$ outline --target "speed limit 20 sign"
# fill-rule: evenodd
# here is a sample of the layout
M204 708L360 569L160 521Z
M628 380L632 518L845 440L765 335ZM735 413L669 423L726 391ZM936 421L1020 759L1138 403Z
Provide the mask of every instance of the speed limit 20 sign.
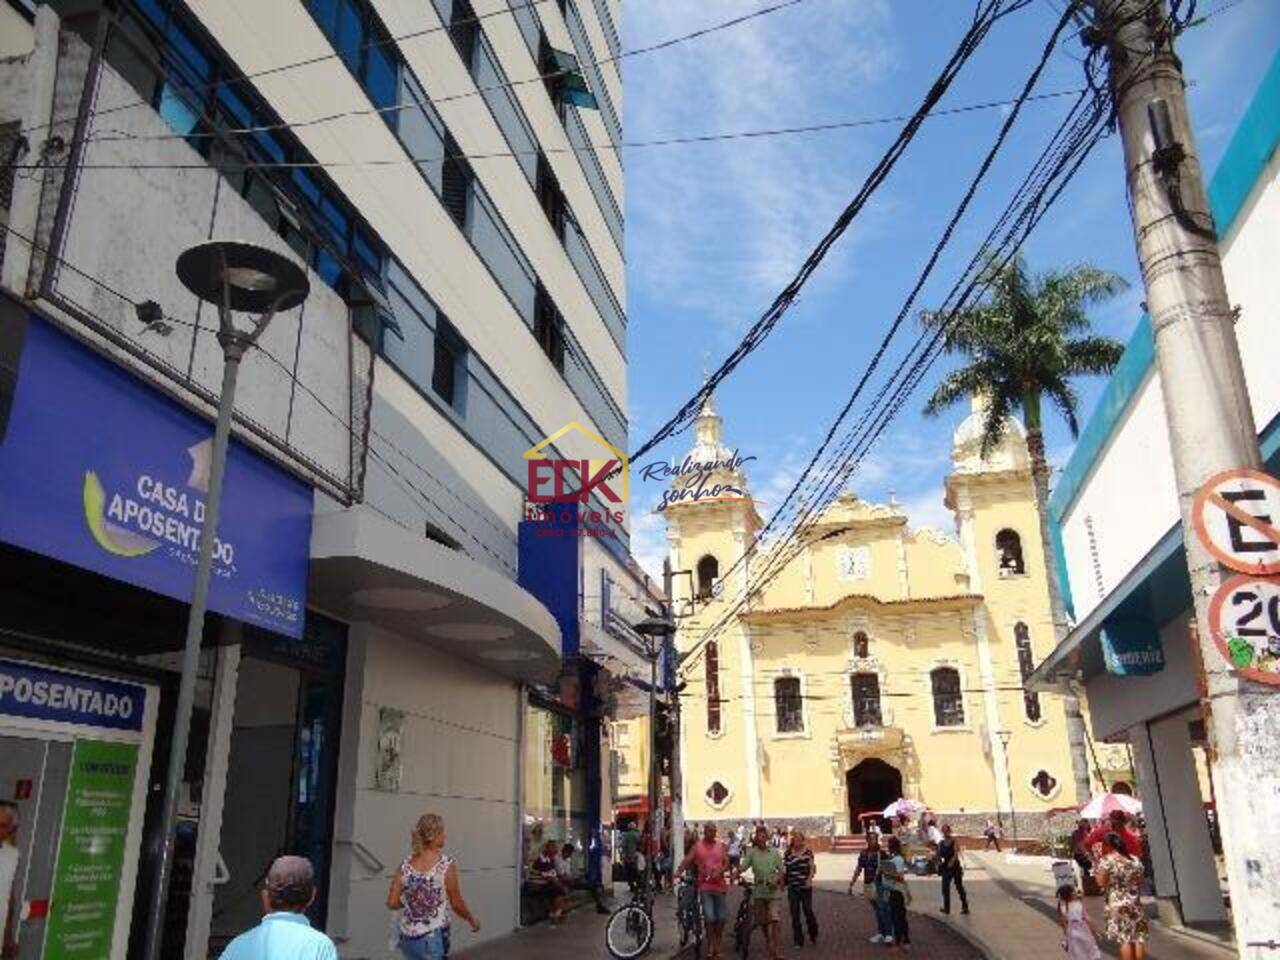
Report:
M1255 681L1271 684L1280 684L1280 578L1238 575L1223 584L1213 598L1209 610L1210 627L1215 644L1236 672Z

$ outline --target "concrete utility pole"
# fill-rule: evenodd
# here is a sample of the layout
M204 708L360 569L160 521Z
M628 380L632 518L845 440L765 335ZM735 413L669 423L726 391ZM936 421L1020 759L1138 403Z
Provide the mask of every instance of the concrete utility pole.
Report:
M1280 936L1280 854L1271 827L1280 821L1280 691L1234 675L1211 639L1207 610L1214 594L1230 574L1203 547L1189 523L1193 497L1209 476L1233 468L1261 468L1261 458L1217 245L1187 111L1181 65L1174 53L1164 3L1145 0L1093 0L1099 39L1109 47L1112 89L1117 103L1136 240L1153 334L1183 523L1185 552L1198 624L1199 651L1204 662L1211 720L1206 726L1215 757L1212 771L1229 884L1236 941L1241 957L1273 957L1264 944Z

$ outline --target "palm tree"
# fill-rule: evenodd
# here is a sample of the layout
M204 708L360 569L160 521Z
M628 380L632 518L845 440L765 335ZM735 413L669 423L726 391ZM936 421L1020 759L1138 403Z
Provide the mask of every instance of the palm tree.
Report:
M1110 374L1120 359L1124 344L1110 338L1090 334L1086 307L1108 299L1128 286L1121 276L1087 265L1030 276L1021 254L1002 266L992 263L984 275L990 293L984 302L958 312L923 311L921 319L925 329L942 333L943 351L967 358L965 365L947 375L936 387L924 409L931 416L972 395L983 394L988 400L980 451L985 456L997 445L1015 409L1021 409L1038 512L1055 642L1060 644L1068 632L1067 616L1051 546L1048 504L1050 474L1043 436L1042 403L1047 397L1067 424L1073 438L1078 435L1078 397L1070 381L1077 376ZM1077 802L1087 802L1091 791L1083 720L1077 698L1068 692L1064 698Z

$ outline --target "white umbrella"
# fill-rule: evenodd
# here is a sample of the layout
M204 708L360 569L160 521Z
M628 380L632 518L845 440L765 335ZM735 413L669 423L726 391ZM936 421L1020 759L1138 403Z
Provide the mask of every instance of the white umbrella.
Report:
M1142 805L1140 801L1126 794L1108 793L1093 797L1080 811L1080 816L1085 819L1098 820L1106 818L1113 812L1118 810L1130 816L1134 816L1142 813Z
M894 801L883 810L882 816L893 818L904 816L910 816L924 811L928 807L923 803L914 799L901 798Z

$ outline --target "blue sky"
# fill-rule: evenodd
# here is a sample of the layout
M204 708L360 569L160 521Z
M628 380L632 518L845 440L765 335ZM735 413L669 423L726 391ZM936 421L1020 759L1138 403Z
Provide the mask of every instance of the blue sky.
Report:
M626 155L631 447L647 438L700 384L704 353L717 365L792 275L898 132L891 126L709 144L629 149ZM830 255L767 343L740 367L716 394L729 444L757 457L749 476L766 518L781 500L837 412L907 293L1004 117L998 109L928 120L896 169ZM970 0L806 0L798 5L691 42L624 61L626 139L635 140L870 118L911 112L973 16ZM1200 0L1201 14L1222 10L1179 42L1201 157L1210 174L1280 43L1280 0ZM1126 276L1131 289L1093 314L1098 331L1128 340L1142 300L1126 203L1118 138L1102 143L1024 249L1034 270L1088 261ZM885 500L892 489L916 525L951 526L941 498L953 430L967 410L928 420L919 413L929 388L954 364L943 358L847 487L866 499ZM1067 108L1064 99L1029 104L918 304L932 307L942 298ZM1015 96L1056 22L1058 4L1039 0L998 25L949 91L943 107ZM623 47L630 50L765 6L745 0L633 0L624 4ZM646 512L661 496L658 485L633 484L633 551L650 570L659 569L664 546L662 521ZM1083 85L1079 46L1060 47L1040 83L1039 91L1071 90ZM1070 454L1071 438L1056 420L1046 430L1051 458L1060 463ZM644 460L683 455L691 441L685 432ZM1103 381L1080 382L1085 420ZM904 350L916 331L914 323L899 333Z

